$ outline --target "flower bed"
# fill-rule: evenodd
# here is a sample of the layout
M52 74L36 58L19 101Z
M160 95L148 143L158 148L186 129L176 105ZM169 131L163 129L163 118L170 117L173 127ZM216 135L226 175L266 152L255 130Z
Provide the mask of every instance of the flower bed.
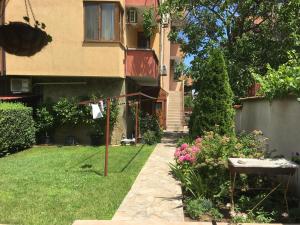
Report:
M236 201L235 212L230 212L230 193L229 188L230 184L229 173L227 163L229 157L242 158L259 158L270 157L270 153L264 150L265 140L260 131L255 131L250 134L243 134L231 137L219 134L211 131L193 141L187 140L186 144L182 139L174 154L175 162L171 167L174 176L181 182L184 196L185 212L193 219L205 221L209 221L213 219L218 221L251 223L256 222L260 223L281 222L300 222L300 208L296 206L299 200L294 197L289 199L290 210L288 218L282 203L282 193L279 191L275 192L269 197L255 210L250 210L259 200L266 196L267 190L259 191L256 189L263 189L271 186L277 181L271 177L241 174L237 176L237 186L240 188L235 197ZM255 191L250 190L251 187L256 187Z

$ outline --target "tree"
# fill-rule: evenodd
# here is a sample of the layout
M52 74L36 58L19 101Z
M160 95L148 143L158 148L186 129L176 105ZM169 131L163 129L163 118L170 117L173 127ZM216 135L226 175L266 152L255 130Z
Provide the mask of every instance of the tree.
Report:
M247 91L253 80L250 71L255 70L259 73L265 73L267 63L276 68L288 60L288 51L293 50L299 51L300 18L299 14L300 0L202 0L167 0L161 7L161 13L170 13L171 17L174 21L183 21L183 27L173 29L170 38L177 42L181 43L183 51L188 55L194 55L195 59L191 64L191 70L196 72L203 60L198 60L205 58L209 50L213 46L217 46L222 48L226 57L230 81L234 94L239 97L245 96Z
M195 88L198 93L194 100L194 107L189 124L189 128L191 136L195 137L203 134L204 131L209 131L214 130L216 125L219 125L218 129L221 134L231 134L233 130L233 116L232 101L233 95L230 86L227 71L223 54L220 49L210 50L208 58L203 63L203 68L197 73L198 80L195 81Z

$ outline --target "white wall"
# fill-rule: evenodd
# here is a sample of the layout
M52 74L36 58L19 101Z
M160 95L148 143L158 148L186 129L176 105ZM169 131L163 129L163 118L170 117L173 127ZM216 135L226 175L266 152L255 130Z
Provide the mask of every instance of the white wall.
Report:
M238 132L245 131L250 132L254 130L261 130L264 136L268 138L268 150L276 150L275 154L284 155L286 159L291 159L292 155L298 152L300 155L300 102L298 102L296 97L287 98L278 100L270 101L263 99L252 99L244 100L242 109L238 109L236 115L236 131ZM298 193L300 196L300 168L294 178L294 183L298 183L297 188Z

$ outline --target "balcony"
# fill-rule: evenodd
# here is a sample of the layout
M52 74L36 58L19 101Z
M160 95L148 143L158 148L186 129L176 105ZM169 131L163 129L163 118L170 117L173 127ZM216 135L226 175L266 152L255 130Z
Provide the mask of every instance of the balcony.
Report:
M150 7L152 6L157 7L159 4L159 0L125 0L125 3L126 7L141 7L145 6Z
M126 52L126 76L140 82L141 85L156 86L158 83L158 79L159 75L158 70L158 60L156 55L154 51L150 49L127 49Z

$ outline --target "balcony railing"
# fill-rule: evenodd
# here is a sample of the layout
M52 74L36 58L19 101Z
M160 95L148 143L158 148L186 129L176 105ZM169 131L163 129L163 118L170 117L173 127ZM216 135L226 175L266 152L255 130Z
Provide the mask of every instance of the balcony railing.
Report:
M147 78L147 79L151 78L154 80L158 79L159 75L158 70L158 60L156 55L154 51L149 49L127 49L126 52L126 76L130 77L139 78Z
M148 7L152 6L157 7L158 5L158 0L125 0L126 7L127 6L138 7L138 6L142 7L143 6L150 6Z

